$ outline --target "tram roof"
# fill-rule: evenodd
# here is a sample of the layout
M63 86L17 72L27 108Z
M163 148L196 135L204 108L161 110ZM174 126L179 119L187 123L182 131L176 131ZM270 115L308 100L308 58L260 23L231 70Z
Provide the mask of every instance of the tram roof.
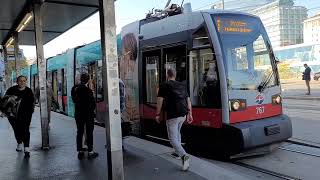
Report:
M99 0L1 0L0 13L0 42L3 46L7 42L14 32L18 30L19 26L25 20L28 13L32 12L33 6L33 1L39 1L44 2L43 7L42 13L43 31L43 43L45 44L57 37L82 21L94 13L98 11L99 7ZM19 45L35 45L35 30L33 21L29 22L24 30L19 33Z

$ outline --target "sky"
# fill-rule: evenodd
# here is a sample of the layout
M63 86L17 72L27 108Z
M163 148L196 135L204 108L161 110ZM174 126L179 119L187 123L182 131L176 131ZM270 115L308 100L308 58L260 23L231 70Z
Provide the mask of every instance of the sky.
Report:
M44 47L44 54L46 58L54 56L67 50L81 45L87 44L100 39L99 15L96 13L81 23L77 25L55 39L48 43ZM115 3L116 15L116 19L117 33L120 32L122 27L130 23L145 17L146 13L153 8L157 9L165 7L167 0L138 0L134 1L134 7L132 4L132 0L117 0ZM219 0L185 0L184 3L190 2L193 10L207 9L211 7L212 4ZM309 14L313 15L316 11L320 11L320 0L295 0L295 4L305 6L309 9L311 9ZM28 59L36 57L36 51L34 46L20 46L23 50L25 55ZM181 4L182 0L172 0L171 3ZM244 4L246 0L237 0L240 1L244 1Z

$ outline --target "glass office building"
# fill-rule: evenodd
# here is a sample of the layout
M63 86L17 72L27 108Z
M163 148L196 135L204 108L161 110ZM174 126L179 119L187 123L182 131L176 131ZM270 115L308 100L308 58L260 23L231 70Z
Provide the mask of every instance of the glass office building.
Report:
M234 10L248 12L256 8L264 5L276 1L274 0L221 0L216 2L212 5L213 10L214 9L219 9Z
M250 12L260 17L267 31L273 47L275 48L279 47L286 46L303 43L303 22L307 17L307 8L300 6L294 6L294 2L291 0L278 0L273 2L255 9Z
M312 17L311 17L304 21L304 42L307 43L316 43L316 44L320 43L320 12L317 12L319 13Z

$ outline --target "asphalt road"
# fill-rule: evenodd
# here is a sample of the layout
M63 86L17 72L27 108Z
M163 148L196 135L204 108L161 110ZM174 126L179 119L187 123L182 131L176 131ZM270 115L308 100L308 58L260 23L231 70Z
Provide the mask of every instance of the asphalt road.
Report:
M293 137L291 140L303 142L307 144L311 144L316 146L320 146L320 82L314 81L312 83L312 97L316 97L318 99L306 100L305 89L304 83L300 81L289 81L282 85L283 90L282 97L295 97L298 99L284 99L283 102L284 113L288 115L291 119L293 128ZM243 159L241 162L257 167L271 171L291 176L298 179L304 179L309 180L320 179L320 174L319 170L320 164L320 148L314 148L287 143L283 143L281 147L274 152L263 156Z
M302 140L320 144L320 105L320 101L318 100L297 100L285 99L284 102L284 113L285 113L291 118L293 129L293 138L299 139Z

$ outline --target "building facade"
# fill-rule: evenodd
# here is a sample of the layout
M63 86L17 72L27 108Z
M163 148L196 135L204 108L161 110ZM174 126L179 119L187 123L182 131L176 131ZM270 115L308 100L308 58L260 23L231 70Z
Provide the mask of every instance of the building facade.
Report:
M261 6L272 2L276 0L273 0L236 0L219 0L221 1L217 1L210 7L213 9L219 9L234 10L247 12Z
M320 11L319 13L312 17L307 19L303 22L304 30L304 41L307 43L311 43L320 44Z
M271 41L273 47L275 48L279 47L286 46L303 43L303 22L307 17L307 8L300 6L294 6L294 2L291 0L278 0L273 2L252 10L251 13L256 15L260 17L265 27Z

